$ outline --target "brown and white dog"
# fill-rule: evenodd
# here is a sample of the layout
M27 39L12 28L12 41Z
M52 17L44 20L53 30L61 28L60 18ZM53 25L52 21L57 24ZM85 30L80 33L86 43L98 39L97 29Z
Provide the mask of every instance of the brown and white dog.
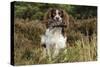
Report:
M63 10L59 9L52 8L48 10L44 17L44 19L43 23L44 23L46 27L46 31L45 34L41 36L41 43L45 48L45 50L44 50L47 54L49 57L54 57L58 55L59 54L59 50L62 48L65 48L66 47L66 43L67 39L65 31L67 27L68 29L69 22L69 18L67 13Z

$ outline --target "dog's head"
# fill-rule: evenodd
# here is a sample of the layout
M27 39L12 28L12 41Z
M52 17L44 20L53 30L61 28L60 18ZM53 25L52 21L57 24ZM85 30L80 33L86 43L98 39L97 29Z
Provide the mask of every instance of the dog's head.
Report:
M69 17L67 13L68 12L66 12L63 10L62 9L50 8L46 13L44 17L44 21L43 21L47 26L50 19L51 20L58 22L61 22L66 25L68 26L69 22Z

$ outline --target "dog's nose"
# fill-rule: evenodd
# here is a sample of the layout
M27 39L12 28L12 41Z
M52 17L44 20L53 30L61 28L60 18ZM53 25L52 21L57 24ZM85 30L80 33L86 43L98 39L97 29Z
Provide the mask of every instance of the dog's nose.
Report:
M56 20L59 20L59 17L56 17Z

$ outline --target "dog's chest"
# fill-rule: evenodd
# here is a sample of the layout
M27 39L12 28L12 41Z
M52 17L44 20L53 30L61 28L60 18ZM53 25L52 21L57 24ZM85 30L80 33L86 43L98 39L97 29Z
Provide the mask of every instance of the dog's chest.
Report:
M51 29L47 29L45 35L42 36L42 42L46 44L48 46L58 45L57 46L57 47L62 48L63 48L67 45L65 44L66 42L66 37L63 36L61 32L62 30L62 28L55 28Z

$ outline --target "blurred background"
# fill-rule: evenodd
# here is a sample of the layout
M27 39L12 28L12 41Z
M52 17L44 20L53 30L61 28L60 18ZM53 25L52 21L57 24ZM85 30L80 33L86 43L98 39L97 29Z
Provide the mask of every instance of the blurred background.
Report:
M95 6L89 7L91 6L85 6L73 5L59 4L53 4L43 3L45 4L41 3L34 3L28 2L30 3L24 2L16 2L15 5L15 17L18 18L22 19L26 19L37 20L35 19L40 20L42 20L45 12L50 8L58 8L63 9L68 12L68 14L72 15L74 18L83 19L85 19L91 17L96 17L97 15L97 7Z

